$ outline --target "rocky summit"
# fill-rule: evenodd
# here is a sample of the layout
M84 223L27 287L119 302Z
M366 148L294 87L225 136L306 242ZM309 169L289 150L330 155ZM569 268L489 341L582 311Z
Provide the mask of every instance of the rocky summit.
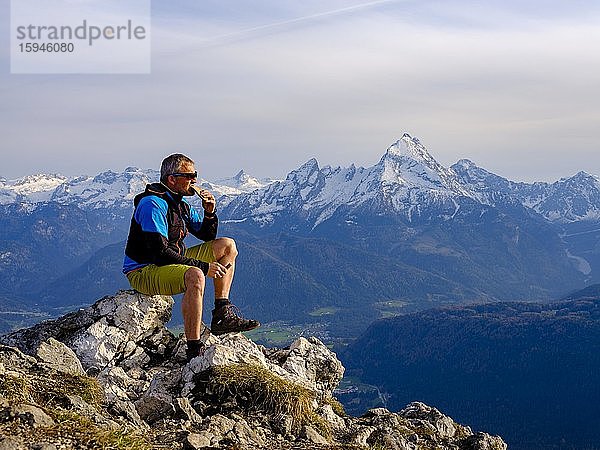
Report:
M186 364L184 339L173 335L164 325L170 318L173 298L165 296L145 296L133 291L120 291L116 295L104 297L88 308L0 337L0 449L351 449L507 449L501 438L474 432L468 427L458 424L432 407L415 401L396 414L381 408L371 410L361 417L349 417L331 394L343 376L344 368L334 353L315 337L300 338L284 349L266 348L256 344L240 333L217 337L205 332L203 353Z

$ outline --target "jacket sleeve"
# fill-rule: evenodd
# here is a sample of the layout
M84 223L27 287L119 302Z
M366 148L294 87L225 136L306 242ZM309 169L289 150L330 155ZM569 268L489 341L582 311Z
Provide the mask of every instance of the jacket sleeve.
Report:
M146 254L151 256L153 259L151 263L161 266L172 264L181 264L193 266L200 268L206 276L208 272L209 264L199 260L181 255L175 250L169 247L168 242L168 232L167 215L168 207L167 203L163 200L153 196L143 198L135 211L134 218L142 229L143 243L147 251Z
M199 212L190 206L190 219L189 230L191 234L197 238L206 242L213 240L217 237L218 225L218 218L216 214L212 214L204 213L204 218L200 219Z

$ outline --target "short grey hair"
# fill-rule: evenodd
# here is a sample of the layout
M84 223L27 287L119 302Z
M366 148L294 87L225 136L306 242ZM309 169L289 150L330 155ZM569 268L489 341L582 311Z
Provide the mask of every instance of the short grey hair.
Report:
M188 157L182 154L172 154L167 157L162 161L161 168L161 172L160 181L165 183L168 176L174 173L178 173L184 163L194 164L194 161Z

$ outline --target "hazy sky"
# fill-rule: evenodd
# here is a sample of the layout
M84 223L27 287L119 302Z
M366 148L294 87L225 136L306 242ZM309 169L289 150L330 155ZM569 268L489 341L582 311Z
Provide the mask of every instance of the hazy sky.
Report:
M66 175L93 174L105 169L122 170L128 166L157 168L165 155L180 150L195 159L204 178L212 179L232 175L241 168L254 175L280 177L314 156L321 165L372 165L404 131L418 137L440 163L450 165L464 157L493 172L514 180L554 180L583 170L600 176L600 35L600 1L489 1L443 0L391 1L181 0L152 1L152 73L148 75L10 75L8 35L10 1L0 0L1 49L0 100L0 175L11 178L39 172L58 172Z

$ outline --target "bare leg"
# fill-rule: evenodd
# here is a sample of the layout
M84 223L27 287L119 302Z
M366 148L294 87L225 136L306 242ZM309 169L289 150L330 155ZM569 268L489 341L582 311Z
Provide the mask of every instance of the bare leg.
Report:
M213 251L218 262L224 266L231 263L231 266L224 277L214 279L214 284L215 298L229 298L230 289L232 284L235 270L235 260L238 254L235 242L233 239L227 238L218 238L213 243Z
M203 273L200 269L192 267L185 272L185 282L186 290L183 297L182 304L182 312L184 323L184 331L187 340L197 340L200 338L202 329L202 306L205 283L205 278Z
M261 325L258 321L246 319L237 314L236 310L230 302L228 298L234 275L235 265L235 261L238 254L235 241L229 238L219 238L213 242L213 247L214 255L218 262L224 266L231 264L224 277L214 279L215 297L215 308L213 312L211 324L211 332L215 335L220 335L233 332L238 332L249 331Z

